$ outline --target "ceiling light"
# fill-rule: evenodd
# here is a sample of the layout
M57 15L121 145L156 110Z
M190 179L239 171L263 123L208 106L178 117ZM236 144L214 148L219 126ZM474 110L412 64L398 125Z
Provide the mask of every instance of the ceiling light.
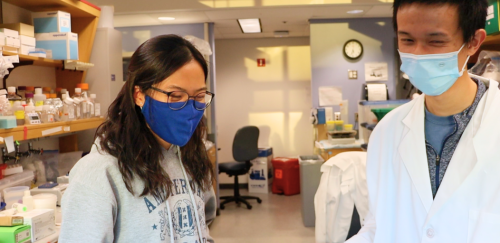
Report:
M170 21L175 20L175 18L173 17L160 17L158 18L159 20Z
M238 19L238 23L243 33L261 33L262 31L260 19L256 18L252 19Z
M357 14L362 13L365 11L363 10L350 10L352 11L347 11L348 14Z

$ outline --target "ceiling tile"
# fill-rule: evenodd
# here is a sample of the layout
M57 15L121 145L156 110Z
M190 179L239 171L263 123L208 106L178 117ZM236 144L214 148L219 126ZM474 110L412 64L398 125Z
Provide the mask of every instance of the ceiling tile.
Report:
M222 34L238 34L242 33L241 28L237 27L225 28L217 27L219 28L215 28Z
M172 21L160 21L164 24L168 24L189 23L200 23L209 22L210 20L206 15L204 11L197 11L195 12L173 12L157 13L149 14L149 16L155 19L157 19L160 17L173 17L176 19Z
M214 21L215 26L218 27L228 28L233 27L238 27L239 29L239 26L236 19L232 19L230 20L220 20Z
M386 5L377 5L372 7L365 15L365 17L392 17L393 13L393 11L392 4L388 4Z
M260 38L264 37L262 33L254 34L246 34L240 33L242 34L224 34L224 38L228 39L245 38Z
M138 15L115 15L114 18L114 26L117 27L136 26L155 25L159 25L162 23L157 19L153 18L148 15L144 14L140 14Z

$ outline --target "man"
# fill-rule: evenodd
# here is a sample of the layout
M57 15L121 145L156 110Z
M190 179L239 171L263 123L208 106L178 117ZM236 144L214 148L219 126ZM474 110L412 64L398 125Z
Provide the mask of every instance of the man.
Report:
M370 210L360 231L349 243L410 243L425 242L448 243L479 243L500 242L500 89L497 81L472 78L465 69L468 59L477 52L486 36L484 29L487 9L487 0L394 0L394 23L398 38L399 50L402 62L401 70L409 76L411 82L425 94L388 114L377 126L370 139L367 164L367 180Z

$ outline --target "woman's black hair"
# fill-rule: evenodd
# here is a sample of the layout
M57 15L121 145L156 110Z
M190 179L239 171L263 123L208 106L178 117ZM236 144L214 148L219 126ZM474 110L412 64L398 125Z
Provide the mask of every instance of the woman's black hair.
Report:
M100 149L117 158L120 171L124 182L129 192L135 195L132 183L134 179L142 181L145 187L139 196L152 195L158 200L165 201L172 192L172 181L160 163L163 159L162 148L152 132L148 127L140 107L135 104L134 93L136 85L145 94L152 86L161 82L185 65L193 60L200 64L207 79L208 69L207 63L202 54L188 41L181 37L174 35L162 35L150 39L139 46L131 58L128 70L128 77L126 82L117 97L109 108L107 120L97 129L96 136L100 142ZM195 183L203 190L209 190L214 172L202 139L206 131L205 123L202 119L188 143L181 150L181 158L186 171Z

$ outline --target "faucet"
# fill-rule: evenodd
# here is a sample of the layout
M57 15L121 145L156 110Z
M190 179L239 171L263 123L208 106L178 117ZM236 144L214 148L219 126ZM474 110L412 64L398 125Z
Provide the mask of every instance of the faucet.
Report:
M2 150L2 160L4 164L9 161L12 160L14 160L16 164L19 158L17 157L9 156L7 152L5 147L2 147L1 152Z
M34 155L32 154L37 154L42 155L43 153L43 147L42 149L38 149L38 150L33 149L33 143L31 142L29 142L28 145L29 148L28 149L29 156Z

